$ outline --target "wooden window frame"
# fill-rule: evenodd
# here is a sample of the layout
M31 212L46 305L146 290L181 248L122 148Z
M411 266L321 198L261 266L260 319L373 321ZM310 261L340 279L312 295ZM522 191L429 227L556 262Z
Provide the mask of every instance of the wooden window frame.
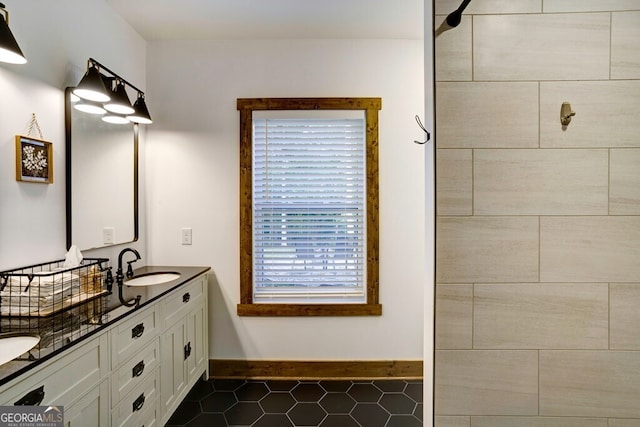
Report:
M381 98L238 98L237 107L240 113L240 294L240 302L237 306L237 315L242 316L378 316L382 314L382 307L379 301L379 217L378 213L379 201L378 168L378 112L381 108ZM365 111L366 133L367 232L366 242L367 248L367 291L365 303L323 304L253 303L253 266L252 262L253 242L252 205L252 144L253 112L261 110L361 110Z

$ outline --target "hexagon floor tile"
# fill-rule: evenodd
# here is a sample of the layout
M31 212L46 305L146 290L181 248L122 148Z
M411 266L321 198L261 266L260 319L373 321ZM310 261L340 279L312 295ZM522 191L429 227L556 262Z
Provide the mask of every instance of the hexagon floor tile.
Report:
M268 380L210 380L197 383L164 427L195 427L199 426L226 427L293 427L306 426L409 427L422 425L422 381L388 380L362 381L328 380L314 381Z

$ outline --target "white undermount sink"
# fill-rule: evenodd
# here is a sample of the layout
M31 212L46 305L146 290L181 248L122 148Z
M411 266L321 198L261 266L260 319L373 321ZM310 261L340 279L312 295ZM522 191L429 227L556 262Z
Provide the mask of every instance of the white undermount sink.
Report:
M125 281L123 285L136 287L141 286L151 286L165 283L180 278L180 274L176 272L155 272L151 273L146 273L132 278Z
M0 334L0 366L12 360L28 351L37 345L40 341L40 337L36 335L6 333L4 334Z

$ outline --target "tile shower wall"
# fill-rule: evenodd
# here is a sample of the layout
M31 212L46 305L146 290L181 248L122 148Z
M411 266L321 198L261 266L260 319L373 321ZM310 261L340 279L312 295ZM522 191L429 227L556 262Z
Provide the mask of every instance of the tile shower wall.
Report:
M437 427L640 427L640 143L640 0L473 0L458 27L436 37L436 92L437 180L435 413ZM436 27L461 3L457 0L436 0ZM560 125L560 104L567 101L576 113L568 127Z

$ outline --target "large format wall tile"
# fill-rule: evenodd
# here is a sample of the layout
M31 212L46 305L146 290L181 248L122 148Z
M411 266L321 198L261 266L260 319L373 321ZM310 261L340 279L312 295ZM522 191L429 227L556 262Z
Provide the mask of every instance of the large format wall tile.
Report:
M472 192L473 183L472 182L472 150L468 149L438 149L436 152L436 189L437 209L438 215L472 215L473 211Z
M538 84L531 82L500 83L480 82L441 82L436 84L436 121L438 148L529 148L538 147Z
M626 350L640 350L640 316L640 283L633 284L610 284L610 345L611 349Z
M607 427L640 427L640 419L609 419L609 426Z
M584 14L506 15L474 16L473 29L474 80L564 80L609 79L610 13L590 13Z
M636 0L582 0L578 1L574 0L544 0L543 11L546 12L590 12L605 11L628 10L640 10L640 3Z
M561 82L540 82L540 146L552 148L583 147L640 147L640 120L637 119L640 115L640 81L627 80L623 81ZM570 103L575 115L568 126L564 130L560 122L561 104L566 101Z
M495 14L524 13L538 13L542 11L542 0L474 0L469 4L465 10L465 14ZM458 8L463 0L435 0L435 13L446 15Z
M640 78L640 12L635 12L613 13L612 18L611 44L611 79L636 79ZM636 1L636 9L640 11L640 2Z
M607 427L607 419L585 418L579 418L561 417L561 418L547 417L472 417L471 422L471 427L561 427Z
M532 415L538 414L538 351L494 351L472 350L437 350L435 361L435 414L440 415Z
M523 150L474 150L474 214L479 215L606 215L608 211L608 150L554 150L527 149Z
M436 222L436 259L437 283L461 283L538 282L538 262L539 232L538 217L439 217Z
M440 284L436 286L436 301L435 305L436 317L436 349L472 349L472 323L473 301L473 285L442 285Z
M435 69L436 81L468 81L472 80L471 26L472 19L468 16L463 16L461 22L458 27L451 31L445 31L437 36L435 44ZM436 18L436 28L438 28L446 17L440 16Z
M435 416L435 427L470 427L470 417L466 416Z
M541 350L540 355L540 415L549 416L573 416L596 417L640 418L640 352L614 351L553 351Z
M617 216L602 216L598 217L540 217L540 281L545 282L640 282L640 217Z
M612 149L610 152L610 215L640 215L640 149Z
M527 284L519 285L474 285L474 310L473 341L475 349L608 349L608 284Z

